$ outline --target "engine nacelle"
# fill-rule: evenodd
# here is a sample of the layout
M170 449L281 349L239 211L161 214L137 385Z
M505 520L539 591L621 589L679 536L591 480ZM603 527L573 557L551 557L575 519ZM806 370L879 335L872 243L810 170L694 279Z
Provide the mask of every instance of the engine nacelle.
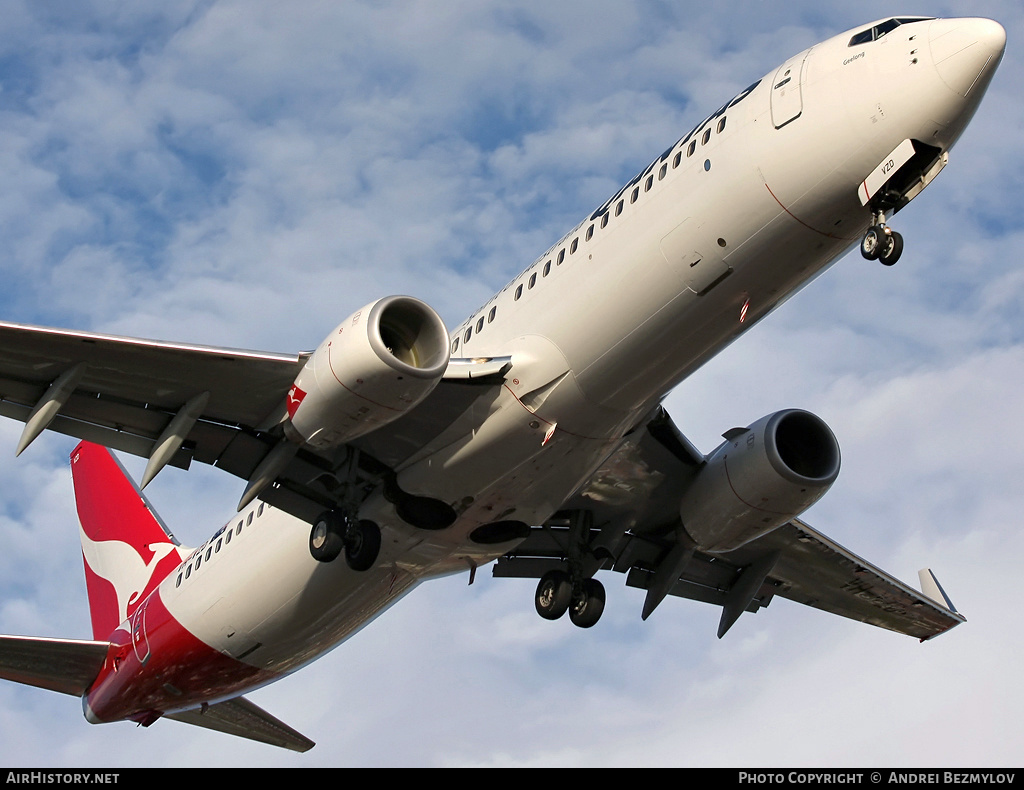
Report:
M684 528L702 551L729 552L796 518L829 489L837 477L840 469L840 450L832 431L820 418L803 410L785 410L764 417L745 429L734 429L725 434L727 440L712 453L682 497L680 513Z
M370 432L398 418L423 401L441 379L449 362L448 333L439 316L425 303L408 296L390 296L367 305L340 324L321 344L305 364L288 394L286 405L292 430L304 441L316 448L330 448Z

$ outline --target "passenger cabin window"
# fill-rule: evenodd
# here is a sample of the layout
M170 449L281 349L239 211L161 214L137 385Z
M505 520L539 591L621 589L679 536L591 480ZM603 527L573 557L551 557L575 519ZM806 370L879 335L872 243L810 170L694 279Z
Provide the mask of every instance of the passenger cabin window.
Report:
M565 252L564 247L559 253L557 259L557 265L560 265L563 261L565 256Z
M458 351L460 339L457 336L452 343L452 354L454 355Z
M659 172L659 180L664 179L667 173L668 165L667 164L663 164Z
M551 266L551 261L549 260L545 263L542 274L545 278L549 274Z
M686 152L687 157L692 156L695 150L696 144L696 140L691 140L691 141L687 149L687 154Z
M570 254L574 254L578 246L578 237L572 241L570 248Z
M673 160L672 167L674 169L678 167L681 161L682 155L682 151L677 152Z
M515 291L514 300L518 300L521 296L523 290L523 286L524 285L520 284Z
M484 323L484 318L482 315L477 322L476 327L476 332L478 333L482 330Z
M496 313L496 306L492 306L491 310L489 312L487 321L490 323L494 320ZM550 263L549 261L548 265L549 267Z
M602 217L601 224L602 229L606 227L608 223L610 218L610 214L606 212Z
M630 199L631 203L635 203L638 197L639 193L639 187L637 187L632 191Z
M588 241L592 238L594 231L594 227L596 227L592 224L591 224L588 229L586 235L586 240Z
M711 135L711 130L710 128L704 131L702 138L702 145L706 145L709 140Z
M537 276L535 272L534 274L532 274L529 280L528 288L532 289L534 286L536 282Z
M623 200L619 200L616 206L615 212L615 216L619 216L623 210L624 202Z
M724 131L726 124L726 119L724 116L719 122L717 126L717 133L721 133Z

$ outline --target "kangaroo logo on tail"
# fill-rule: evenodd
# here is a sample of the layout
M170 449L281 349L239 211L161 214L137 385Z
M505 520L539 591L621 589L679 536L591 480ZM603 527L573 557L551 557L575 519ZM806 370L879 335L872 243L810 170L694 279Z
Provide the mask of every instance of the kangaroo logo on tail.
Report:
M105 639L125 620L166 576L175 570L189 551L181 547L153 510L148 501L113 455L105 447L83 442L70 455L77 507L81 528L80 532L94 639Z

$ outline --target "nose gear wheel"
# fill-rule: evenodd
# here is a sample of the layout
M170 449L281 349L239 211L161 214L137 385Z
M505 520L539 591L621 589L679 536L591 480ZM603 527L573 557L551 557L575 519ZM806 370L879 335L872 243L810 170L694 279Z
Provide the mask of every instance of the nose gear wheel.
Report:
M898 261L903 252L904 244L902 235L883 224L877 224L869 228L862 240L860 247L862 256L868 260L879 260L883 265L892 266Z

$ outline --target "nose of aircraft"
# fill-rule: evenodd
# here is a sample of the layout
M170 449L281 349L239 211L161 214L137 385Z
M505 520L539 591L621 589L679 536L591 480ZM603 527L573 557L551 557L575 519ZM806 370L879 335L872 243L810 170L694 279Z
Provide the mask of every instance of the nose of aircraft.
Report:
M974 90L979 89L983 91L999 63L1005 49L1006 35L1004 28L998 22L981 18L934 19L929 30L929 44L934 65L944 83L961 97L966 97Z

